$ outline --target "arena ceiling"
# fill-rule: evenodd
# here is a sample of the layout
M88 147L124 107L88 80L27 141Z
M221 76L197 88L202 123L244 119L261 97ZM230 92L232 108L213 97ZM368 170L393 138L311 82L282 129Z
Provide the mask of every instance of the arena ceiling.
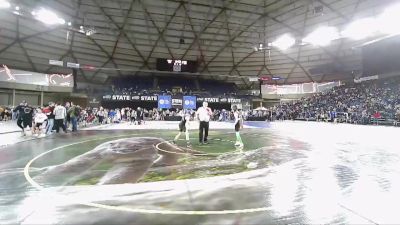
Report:
M333 63L349 70L360 67L360 50L356 47L367 40L355 41L344 38L333 41L330 45L323 47L298 44L286 50L275 48L256 51L255 46L266 45L284 34L289 34L300 40L308 33L323 25L335 26L341 29L355 19L376 15L393 2L387 0L183 0L48 0L13 0L9 9L0 9L0 64L5 64L12 68L49 73L69 73L68 69L49 65L49 59L69 61L102 69L79 69L78 76L81 81L104 83L111 77L130 75L154 74L157 58L199 60L199 72L197 76L235 82L242 85L250 85L249 77L264 75L271 75L280 77L277 83L315 82L349 78L353 74L338 74L310 73L310 69L326 64ZM48 26L32 18L31 11L41 7L51 9L66 21L65 25ZM89 36L79 31L81 27L95 32ZM15 13L15 6L19 6L19 10Z

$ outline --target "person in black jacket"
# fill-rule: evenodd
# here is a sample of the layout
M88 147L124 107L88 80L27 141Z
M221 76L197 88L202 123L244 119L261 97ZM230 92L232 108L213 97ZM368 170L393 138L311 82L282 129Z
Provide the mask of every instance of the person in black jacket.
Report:
M32 131L32 126L33 108L27 105L29 104L25 101L24 100L21 104L14 109L14 112L18 112L17 124L22 130L22 136L26 136L25 129L28 125L31 129Z
M141 125L144 118L143 112L141 108L139 107L138 107L136 112L137 116L136 115L137 119L138 125Z

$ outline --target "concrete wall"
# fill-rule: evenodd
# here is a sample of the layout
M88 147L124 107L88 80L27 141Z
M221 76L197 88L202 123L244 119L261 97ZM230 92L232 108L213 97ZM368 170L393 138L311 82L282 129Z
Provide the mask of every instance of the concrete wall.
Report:
M35 106L40 106L41 102L41 92L35 91L24 91L16 90L15 95L15 105L17 105L24 100L26 100L30 105ZM56 101L63 102L69 95L69 93L54 93L44 92L43 97L43 103L46 104L51 101L54 102L58 102ZM11 89L1 89L0 87L0 105L9 106L11 106L13 102L13 90Z

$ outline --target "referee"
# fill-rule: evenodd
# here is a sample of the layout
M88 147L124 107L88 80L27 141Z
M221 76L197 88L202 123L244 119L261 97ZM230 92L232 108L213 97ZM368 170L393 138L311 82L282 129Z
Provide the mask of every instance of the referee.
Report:
M200 144L208 144L207 140L208 136L209 124L210 118L212 114L212 112L210 108L209 109L208 104L207 102L203 102L203 106L198 109L197 111L197 115L200 122L199 129L199 140Z

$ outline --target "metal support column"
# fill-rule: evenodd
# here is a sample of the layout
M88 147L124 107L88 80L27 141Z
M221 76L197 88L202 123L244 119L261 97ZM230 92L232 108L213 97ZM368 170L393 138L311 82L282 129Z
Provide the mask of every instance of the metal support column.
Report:
M12 96L12 106L15 107L15 103L16 93L15 89L13 89Z
M41 91L40 104L42 108L43 106L44 101L43 103L44 100L44 93L45 92Z

